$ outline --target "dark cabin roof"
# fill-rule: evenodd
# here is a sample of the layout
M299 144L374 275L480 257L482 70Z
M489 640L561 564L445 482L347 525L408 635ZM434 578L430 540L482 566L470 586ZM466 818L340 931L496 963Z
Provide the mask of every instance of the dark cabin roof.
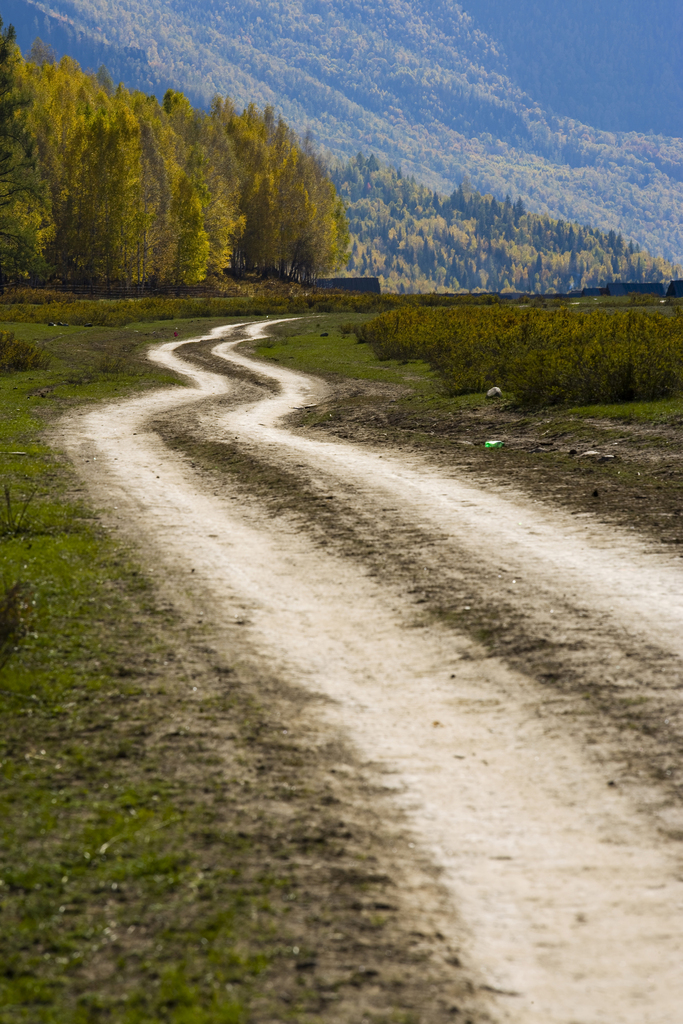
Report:
M327 289L337 289L360 292L381 293L380 283L378 278L374 277L367 277L363 278L343 278L321 279L316 280L316 287Z
M667 297L683 297L683 280L672 280L670 285L667 291Z
M603 294L603 290L599 288L590 288L584 288L581 294L583 298L584 297L599 297Z
M631 294L652 294L664 297L665 294L664 285L660 283L633 283L611 282L606 285L607 294L612 297L625 296Z

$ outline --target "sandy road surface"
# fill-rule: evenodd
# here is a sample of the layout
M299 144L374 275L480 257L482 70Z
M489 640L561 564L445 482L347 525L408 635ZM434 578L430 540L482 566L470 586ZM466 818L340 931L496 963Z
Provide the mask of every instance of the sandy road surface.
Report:
M558 638L578 629L594 650L594 662L630 694L637 692L639 668L626 643L667 662L658 685L673 708L680 706L680 658L683 645L683 571L673 560L626 533L612 533L489 485L477 488L401 455L306 437L277 423L290 410L319 401L325 385L290 371L254 362L233 348L239 341L263 335L267 323L214 332L213 353L227 363L225 377L184 361L174 342L154 349L150 357L191 377L194 388L165 390L78 414L63 424L62 440L99 502L113 509L119 528L138 539L153 571L193 594L199 610L223 628L227 646L236 628L289 679L319 695L320 721L344 734L395 790L396 808L409 817L416 847L443 870L445 928L467 933L468 954L485 987L494 990L494 1019L529 1024L679 1024L683 1017L683 862L674 830L683 824L678 807L648 782L610 786L619 765L613 742L587 749L572 721L556 716L540 683L483 653L472 641L435 621L420 621L405 588L384 584L356 560L316 546L304 532L219 494L149 427L150 420L194 407L209 433L315 479L339 501L375 511L378 521L387 507L436 537L429 568L467 565L499 582L500 594ZM275 379L281 389L245 406L231 403L230 363Z

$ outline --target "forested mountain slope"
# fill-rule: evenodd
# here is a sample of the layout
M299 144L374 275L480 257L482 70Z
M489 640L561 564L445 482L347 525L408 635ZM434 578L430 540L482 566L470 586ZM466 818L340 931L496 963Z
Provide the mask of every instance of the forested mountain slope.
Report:
M521 199L500 201L473 191L466 182L449 196L441 195L371 158L359 156L332 169L332 180L346 205L352 242L351 256L346 272L348 276L379 276L384 290L416 292L472 290L568 291L574 288L599 286L613 279L664 282L683 276L682 268L653 257L619 235L527 212Z
M661 0L643 5L642 0L610 0L597 4L590 0L518 0L465 0L464 5L484 31L497 40L507 56L507 73L527 93L542 100L545 107L553 113L577 119L606 131L654 133L683 137L683 11L680 0Z
M306 131L338 157L372 151L432 185L451 190L467 172L476 188L503 198L507 192L520 196L529 209L621 231L668 258L683 258L683 141L663 136L599 131L570 118L549 113L547 99L560 111L584 109L591 83L576 87L576 104L565 106L545 88L557 63L557 82L571 79L571 54L562 62L559 41L549 56L536 53L534 39L542 39L559 2L548 3L542 12L529 0L528 46L512 20L519 4L506 14L502 4L466 0L463 7L449 0L378 0L373 6L356 0L148 0L6 0L2 14L20 27L20 42L27 47L34 33L70 41L72 54L90 61L100 50L118 74L130 68L129 84L151 90L171 82L205 104L215 93L230 94L238 105L272 103L301 134ZM638 38L655 47L651 26L659 17L649 7L643 15ZM507 33L511 57L493 31L498 22ZM653 100L677 93L655 87L647 95ZM524 59L531 67L528 81L520 69ZM626 107L617 123L629 123ZM632 0L617 9L636 10ZM610 76L609 66L600 70L603 79ZM538 86L540 96L524 91ZM621 92L616 82L610 96Z

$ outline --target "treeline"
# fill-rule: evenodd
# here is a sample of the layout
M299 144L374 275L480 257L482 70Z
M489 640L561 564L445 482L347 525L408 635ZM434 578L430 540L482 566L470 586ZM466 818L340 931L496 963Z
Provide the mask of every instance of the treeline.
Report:
M651 400L683 394L683 317L677 309L674 316L644 315L635 312L578 314L564 308L553 311L534 309L524 311L495 304L490 306L463 306L450 309L407 307L387 312L355 329L360 341L369 342L379 359L423 359L440 372L450 394L482 393L497 385L507 397L526 407L560 404L612 403L635 400Z
M194 108L183 94L168 89L161 105L155 97L114 86L105 70L86 74L72 58L64 57L58 64L45 57L45 48L35 44L26 61L16 49L11 28L2 35L0 118L0 180L8 183L4 203L0 204L0 268L4 277L58 278L71 284L120 284L142 290L151 285L191 285L210 278L218 283L223 275L253 273L307 282L344 264L348 230L342 205L320 159L267 107L261 111L252 105L239 115L229 99L216 98L207 112Z
M526 292L560 292L601 285L610 280L652 281L663 282L683 275L680 268L659 257L653 257L614 231L606 232L528 212L520 199L500 201L473 191L466 180L449 197L441 195L372 157L359 156L332 170L332 178L340 195L346 202L352 243L348 276L378 276L384 288L396 291L516 290Z

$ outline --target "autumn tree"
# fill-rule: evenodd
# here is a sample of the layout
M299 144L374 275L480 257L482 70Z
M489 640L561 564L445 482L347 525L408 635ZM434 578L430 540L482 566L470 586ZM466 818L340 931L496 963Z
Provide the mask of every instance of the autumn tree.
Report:
M209 278L215 281L230 270L307 281L344 263L348 238L344 210L321 162L270 109L259 111L253 106L238 115L229 99L217 98L208 112L194 108L183 94L169 88L161 104L153 97L115 87L103 66L96 74L85 73L67 56L56 64L36 42L27 61L17 64L22 86L32 101L27 116L27 135L34 139L40 171L49 192L49 214L42 226L44 252L63 281L104 285L121 284L141 290L154 285L195 285Z
M5 31L0 17L0 288L8 274L13 276L42 271L46 268L41 256L43 217L45 206L45 191L37 171L34 142L27 123L27 116L31 101L30 95L22 86L20 73L21 57L17 47L14 27L10 24Z

